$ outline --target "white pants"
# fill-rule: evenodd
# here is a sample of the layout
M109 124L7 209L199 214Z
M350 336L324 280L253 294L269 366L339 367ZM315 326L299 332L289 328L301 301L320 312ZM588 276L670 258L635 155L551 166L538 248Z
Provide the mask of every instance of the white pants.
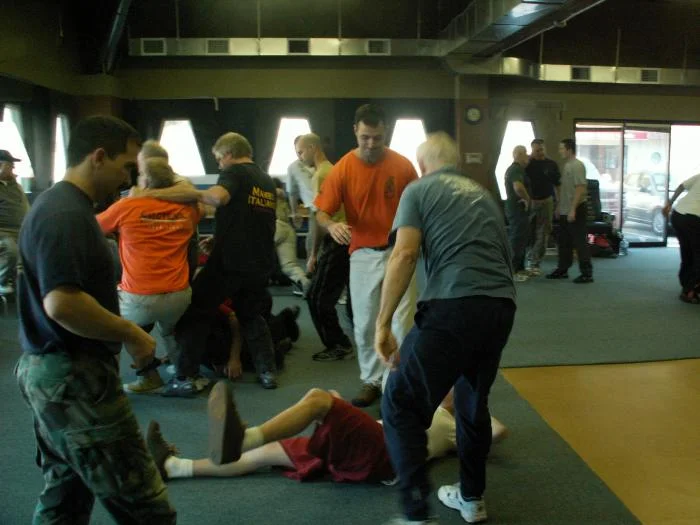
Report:
M291 280L305 285L309 282L305 271L299 264L297 256L297 239L296 232L291 225L283 221L277 220L274 240L281 271Z
M363 383L380 386L384 369L374 350L375 323L379 313L381 293L387 263L392 250L379 251L365 248L356 250L350 256L350 288L354 326L354 332L361 375L360 378ZM401 300L392 320L392 332L400 345L412 327L416 306L416 285L414 273L408 288Z

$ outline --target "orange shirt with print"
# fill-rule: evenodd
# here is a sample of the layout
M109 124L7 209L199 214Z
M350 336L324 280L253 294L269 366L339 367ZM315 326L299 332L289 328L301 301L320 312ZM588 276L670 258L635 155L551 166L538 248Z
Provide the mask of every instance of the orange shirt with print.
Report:
M317 208L331 216L344 204L347 223L351 226L351 241L349 249L350 253L360 248L373 248L386 246L401 195L406 186L418 178L416 172L410 161L401 155L387 148L384 156L379 162L372 164L367 163L358 157L355 150L348 153L336 163L324 181L314 203Z
M118 232L120 258L123 270L120 288L131 293L145 295L174 292L183 290L189 287L187 254L188 244L200 219L199 209L194 206L169 202L147 197L129 197L118 201L96 217L104 233Z

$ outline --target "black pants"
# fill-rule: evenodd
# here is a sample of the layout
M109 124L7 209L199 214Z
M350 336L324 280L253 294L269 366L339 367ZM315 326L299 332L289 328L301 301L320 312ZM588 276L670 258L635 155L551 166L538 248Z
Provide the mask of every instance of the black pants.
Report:
M179 346L179 357L176 366L178 377L191 377L197 374L206 350L206 343L212 328L212 321L217 314L218 306L227 298L232 299L232 309L236 312L241 328L241 334L252 353L266 361L269 372L275 372L274 353L270 331L264 317L271 298L266 288L269 276L265 273L257 274L225 274L218 271L216 261L210 260L192 282L192 302L176 326L176 335Z
M700 289L700 217L692 214L683 214L673 211L671 218L671 222L679 242L681 262L679 273L679 280L683 290L686 294L693 289Z
M430 425L435 410L453 386L461 488L462 496L467 499L482 497L486 481L486 461L492 437L488 400L489 393L496 376L502 352L512 328L516 307L512 300L477 296L454 299L435 300L419 303L414 326L401 346L398 371L390 372L382 400L382 411L387 448L399 482L403 510L406 518L413 520L426 520L429 514L428 499L430 488L427 473L427 429Z
M350 341L341 328L335 306L343 291L349 282L349 259L348 248L335 242L330 235L325 235L322 242L322 246L315 273L313 275L310 287L307 294L307 299L310 315L319 336L325 347L330 349L336 346L351 347Z
M580 270L582 275L588 276L592 276L593 270L591 259L590 251L587 240L587 232L586 228L587 212L586 204L584 203L576 208L575 222L568 222L567 215L561 215L559 219L558 254L558 269L562 271L567 271L573 265L573 250L576 249L578 256Z

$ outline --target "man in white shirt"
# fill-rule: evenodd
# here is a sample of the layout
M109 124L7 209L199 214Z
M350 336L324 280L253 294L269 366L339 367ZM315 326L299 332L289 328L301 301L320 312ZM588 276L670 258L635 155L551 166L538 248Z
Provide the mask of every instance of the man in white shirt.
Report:
M302 151L299 143L302 136L300 135L295 138L294 144L298 159L289 165L287 172L287 190L291 211L291 217L296 228L301 227L302 218L296 215L300 197L303 203L313 209L313 204L315 196L312 185L313 172L313 168L305 164L301 159Z

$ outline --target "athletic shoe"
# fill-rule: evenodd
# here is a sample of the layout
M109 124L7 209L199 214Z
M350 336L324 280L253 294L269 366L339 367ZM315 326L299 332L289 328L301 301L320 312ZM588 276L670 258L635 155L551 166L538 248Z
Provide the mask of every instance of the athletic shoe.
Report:
M487 520L487 516L485 504L483 498L476 500L465 501L461 496L460 483L452 485L444 485L437 491L438 499L446 506L452 509L460 511L462 518L468 523L480 523Z
M529 280L530 276L527 272L523 271L519 271L514 274L513 279L516 282L525 282Z
M168 478L165 467L165 463L168 457L177 455L179 452L175 446L167 442L162 435L159 425L156 421L151 421L148 428L146 440L148 449L156 464L163 480L167 482Z
M689 290L691 291L681 293L679 296L679 299L684 302L691 304L700 304L700 300L696 294L695 290Z
M353 355L353 351L352 347L343 347L339 345L332 348L326 348L323 350L312 355L312 359L316 361L335 361L342 360L346 357Z
M582 274L573 280L573 282L578 284L585 283L590 283L594 282L594 280L592 276L588 275L584 275Z
M202 391L206 385L202 385L204 378L199 377L197 378L188 378L180 379L176 377L172 377L167 384L162 394L164 397L194 397Z
M258 381L264 389L274 389L278 388L278 383L274 373L268 371L258 375Z
M143 375L138 377L136 381L123 385L123 388L126 393L137 394L154 393L161 390L164 385L163 381L157 370L151 370Z
M546 276L547 279L568 279L568 272L565 270L561 270L557 268L551 273L547 275Z
M542 273L541 269L538 267L532 267L525 271L531 276L534 277L540 276Z
M214 386L209 396L208 403L209 438L209 455L212 462L218 465L233 462L240 459L243 440L245 432L245 426L237 411L230 382L224 381L219 381Z
M357 407L367 407L373 404L381 395L381 389L377 386L370 384L364 383L356 396L356 397L352 399L351 404Z
M10 295L14 293L14 287L10 284L3 284L5 285L0 285L0 295Z

